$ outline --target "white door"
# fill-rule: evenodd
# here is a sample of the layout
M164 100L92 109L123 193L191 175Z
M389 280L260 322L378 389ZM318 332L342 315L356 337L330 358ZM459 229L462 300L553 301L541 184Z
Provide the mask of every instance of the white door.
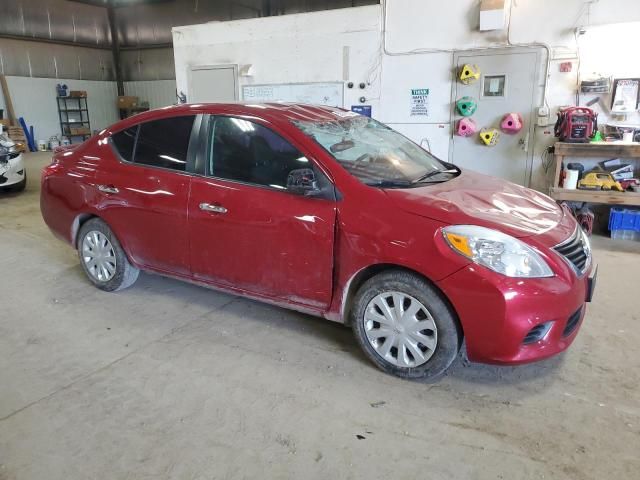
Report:
M480 79L468 85L463 84L457 76L452 100L456 122L462 118L455 106L456 101L466 96L471 97L477 102L477 110L471 117L480 129L484 127L500 129L500 124L504 115L510 113L519 113L524 121L522 131L511 135L500 131L498 143L490 148L482 143L477 133L469 137L458 136L454 133L450 157L450 161L456 165L490 175L503 178L522 185L529 185L533 154L535 111L539 94L539 82L538 75L540 54L538 50L521 51L501 50L497 52L493 50L480 53L460 53L455 55L456 73L466 64L477 65L481 73Z
M237 75L237 66L229 65L223 66L195 66L191 68L189 81L190 85L188 103L217 103L232 102L238 100Z

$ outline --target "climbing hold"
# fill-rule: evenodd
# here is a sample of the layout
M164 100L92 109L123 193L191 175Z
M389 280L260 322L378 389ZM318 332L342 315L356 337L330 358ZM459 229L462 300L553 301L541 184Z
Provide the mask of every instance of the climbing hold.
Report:
M457 121L456 132L457 135L466 137L471 136L477 132L478 128L475 122L470 118L464 118Z
M466 64L459 70L459 77L460 81L464 84L470 84L476 82L480 78L481 72L477 65L472 65Z
M469 96L465 96L460 99L456 102L456 108L460 115L467 117L473 115L477 108L477 103L475 99Z
M479 136L482 142L487 146L494 146L498 143L499 135L499 131L493 128L487 129L486 128L481 130Z
M523 121L521 115L518 113L509 113L503 117L500 127L503 132L509 134L514 134L519 132L523 127Z

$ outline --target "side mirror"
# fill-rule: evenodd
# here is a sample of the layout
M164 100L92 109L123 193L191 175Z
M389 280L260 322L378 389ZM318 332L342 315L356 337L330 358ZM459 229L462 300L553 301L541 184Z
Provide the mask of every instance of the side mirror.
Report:
M320 192L314 171L308 168L303 168L301 169L297 169L290 171L287 180L287 189L292 192L302 195L312 195L316 192Z

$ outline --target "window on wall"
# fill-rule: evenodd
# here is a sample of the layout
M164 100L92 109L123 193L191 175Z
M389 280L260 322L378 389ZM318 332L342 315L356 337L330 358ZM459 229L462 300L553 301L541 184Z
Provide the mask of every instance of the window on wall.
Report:
M190 138L195 116L186 116L174 117L148 122L141 124L135 148L134 163L182 171L186 170L187 156Z
M111 135L111 138L116 150L123 159L127 161L132 161L133 151L135 143L138 126L136 126Z
M218 117L214 123L210 155L209 171L213 176L226 179L285 189L287 184L287 177L292 170L313 167L308 159L286 140L268 128L253 122L242 119L230 117Z

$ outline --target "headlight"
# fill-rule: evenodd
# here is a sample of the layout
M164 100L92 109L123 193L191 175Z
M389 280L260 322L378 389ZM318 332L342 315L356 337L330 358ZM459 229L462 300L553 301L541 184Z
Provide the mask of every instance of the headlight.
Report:
M580 234L582 237L583 246L588 259L590 259L592 254L590 242L590 240L586 232L579 226L578 229L580 230Z
M522 277L529 278L550 277L554 275L551 269L538 253L526 244L515 238L495 230L483 227L468 225L455 225L443 228L443 233L447 242L452 249L476 263L484 266L494 271L509 277Z

